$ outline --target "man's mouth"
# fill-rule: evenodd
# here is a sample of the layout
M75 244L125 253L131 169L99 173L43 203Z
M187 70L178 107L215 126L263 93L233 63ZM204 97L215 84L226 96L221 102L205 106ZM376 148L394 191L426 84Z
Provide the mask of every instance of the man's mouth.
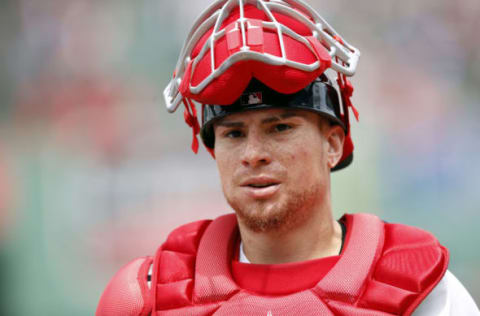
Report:
M247 186L254 188L264 188L272 186L272 185L276 185L278 183L269 183L267 184L250 184Z
M256 177L248 178L241 183L241 186L245 187L246 186L254 188L263 188L278 184L281 182L271 177L265 176L258 176Z
M269 177L261 176L257 177L248 179L241 184L241 188L242 187L246 189L246 194L252 198L259 199L263 199L268 198L274 195L277 191L280 185L280 181Z

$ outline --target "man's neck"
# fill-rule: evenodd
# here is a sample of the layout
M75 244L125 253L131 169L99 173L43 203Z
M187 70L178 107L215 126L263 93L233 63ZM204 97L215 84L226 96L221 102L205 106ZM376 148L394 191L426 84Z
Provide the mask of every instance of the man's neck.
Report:
M332 218L331 212L329 209L322 212L315 212L314 215L293 229L285 231L261 232L255 232L249 229L239 221L239 225L244 251L246 256L251 263L262 264L276 264L305 261L331 256L339 254L342 243L342 230L340 224Z

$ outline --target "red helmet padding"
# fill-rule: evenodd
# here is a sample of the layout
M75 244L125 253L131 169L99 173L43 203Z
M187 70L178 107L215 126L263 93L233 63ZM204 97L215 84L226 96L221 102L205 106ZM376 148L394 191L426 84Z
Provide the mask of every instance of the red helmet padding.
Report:
M183 96L204 104L229 105L239 98L253 77L259 80L272 89L285 94L294 93L302 89L319 76L331 65L331 59L329 53L312 34L309 28L302 23L288 16L277 13L273 13L277 21L290 28L297 33L306 37L313 47L314 52L306 45L283 33L284 45L287 59L293 61L305 64L312 64L319 60L321 66L313 72L301 70L286 66L276 66L253 60L246 60L235 63L226 71L212 82L198 94L191 94L190 85L197 86L211 74L211 56L210 49L199 61L192 75L193 59L198 56L201 49L209 39L213 30L209 30L198 42L192 53L192 60L187 67L181 85L179 89ZM281 57L281 50L278 36L276 32L262 28L247 29L247 41L252 51L255 51ZM239 51L241 44L240 31L229 33L215 42L215 67L217 68L233 54ZM245 5L245 16L251 25L260 26L261 21L269 21L264 12L251 5ZM240 15L237 7L223 23L221 29L234 30L236 22Z
M300 35L304 36L308 36L312 35L311 30L301 22L292 18L292 17L284 15L280 13L273 13L273 15L277 20L281 24L287 26L295 32ZM267 21L269 20L266 14L252 5L244 5L244 16L249 19L256 20ZM213 28L204 34L195 47L192 52L191 57L193 59L198 56L203 45L213 32ZM221 30L225 28L240 18L240 13L239 8L236 8L224 21L219 29Z

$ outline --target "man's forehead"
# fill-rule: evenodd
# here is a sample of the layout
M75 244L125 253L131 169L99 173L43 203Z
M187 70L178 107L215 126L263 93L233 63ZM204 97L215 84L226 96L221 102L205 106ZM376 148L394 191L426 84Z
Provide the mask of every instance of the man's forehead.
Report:
M267 123L291 117L299 116L300 117L306 117L308 111L296 109L270 108L268 109L256 109L243 112L229 114L229 115L222 118L214 124L219 125L238 125L242 124L247 121L261 121L261 123Z

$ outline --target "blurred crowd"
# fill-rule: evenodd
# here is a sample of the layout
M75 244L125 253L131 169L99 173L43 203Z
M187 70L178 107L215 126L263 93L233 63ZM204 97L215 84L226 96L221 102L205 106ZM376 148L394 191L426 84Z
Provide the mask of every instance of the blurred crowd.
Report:
M187 221L217 216L229 211L220 189L215 163L203 149L196 157L190 150L191 132L184 123L181 113L167 114L161 94L174 68L178 52L193 21L211 1L207 0L76 1L72 0L2 0L0 8L0 315L92 315L103 287L116 269L134 257L153 253L171 229ZM480 47L477 34L480 29L480 2L473 0L338 1L308 0L310 4L349 42L360 49L362 54L357 75L352 80L356 89L353 100L360 113L360 122L353 124L353 136L356 147L354 164L346 170L333 175L333 199L336 215L346 212L373 212L388 220L419 226L432 231L450 249L452 257L450 268L471 292L476 302L480 302L480 259L478 226L480 171L479 117L480 111Z

